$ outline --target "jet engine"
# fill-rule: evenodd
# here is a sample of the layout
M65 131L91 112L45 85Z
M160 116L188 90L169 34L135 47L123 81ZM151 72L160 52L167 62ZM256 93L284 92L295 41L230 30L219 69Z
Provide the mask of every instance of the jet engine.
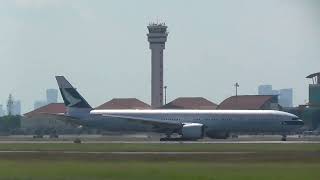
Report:
M181 132L182 138L187 139L195 140L196 139L200 139L204 137L204 126L203 124L195 123L191 123L189 124L184 124L181 130Z

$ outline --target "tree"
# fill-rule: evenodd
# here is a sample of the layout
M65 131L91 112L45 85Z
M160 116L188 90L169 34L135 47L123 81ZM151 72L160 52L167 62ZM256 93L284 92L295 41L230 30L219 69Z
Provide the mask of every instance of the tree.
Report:
M21 116L16 116L10 115L12 116L6 116L0 117L0 131L5 132L11 132L13 130L20 128L21 118Z

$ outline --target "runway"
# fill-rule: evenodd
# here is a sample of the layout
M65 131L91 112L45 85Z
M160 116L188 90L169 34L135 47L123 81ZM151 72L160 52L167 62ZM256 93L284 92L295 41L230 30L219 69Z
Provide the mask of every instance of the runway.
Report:
M228 140L220 141L222 140L216 141L101 141L90 140L86 141L82 141L81 143L86 144L320 144L320 141L232 141ZM74 142L70 140L65 140L67 141L61 140L1 140L0 144L73 144Z
M80 139L82 143L88 144L92 143L99 144L138 144L182 144L271 144L316 144L320 143L320 136L311 136L291 135L287 137L287 141L281 141L281 136L277 135L241 135L236 138L222 139L211 139L207 138L196 141L159 141L160 137L158 134L152 135L135 134L133 135L93 135L83 134L81 135L59 135L59 138L51 138L48 136L43 136L43 138L35 138L31 135L22 135L0 136L0 144L56 144L67 144L74 143L74 139Z

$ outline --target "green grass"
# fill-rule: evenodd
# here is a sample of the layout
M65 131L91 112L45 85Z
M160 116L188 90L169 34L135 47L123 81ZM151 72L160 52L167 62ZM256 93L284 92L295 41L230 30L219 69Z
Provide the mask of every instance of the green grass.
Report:
M0 151L9 150L30 150L53 151L96 151L101 152L124 151L138 152L145 151L156 151L169 152L173 151L184 152L219 152L230 151L263 152L286 151L305 151L320 152L320 144L191 144L187 143L175 144L137 144L115 143L107 143L85 144L61 144L48 143L44 144L0 144Z
M44 179L49 180L103 180L107 179L116 180L147 179L155 180L172 179L195 180L257 180L316 180L320 179L320 144L107 144L0 144L0 151L13 150L19 151L26 150L40 150L41 152L32 153L14 152L0 152L0 180L40 180ZM171 151L186 152L223 152L227 151L240 152L253 152L255 153L231 154L173 155L164 154L160 155L128 155L73 153L70 154L61 152L66 150L83 152L92 151L102 152L123 151L129 151L133 152L142 151L160 151L167 152Z
M251 180L255 179L264 180L316 180L320 179L320 174L319 172L320 164L308 164L266 163L256 163L252 164L242 163L233 164L227 163L219 163L179 162L155 162L151 163L137 162L105 162L101 163L93 162L82 162L82 163L70 161L60 162L40 161L22 162L0 161L0 179L15 179L38 180L42 179L53 180L67 180L72 179L77 180L94 179L116 179L123 180L138 179L142 180L147 179L157 180L170 179L174 179L193 180L197 179L212 180L232 180L236 179L241 180Z

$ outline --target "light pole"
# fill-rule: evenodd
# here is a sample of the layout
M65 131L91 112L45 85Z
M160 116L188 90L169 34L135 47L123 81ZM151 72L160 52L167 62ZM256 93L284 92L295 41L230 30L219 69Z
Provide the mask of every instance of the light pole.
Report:
M238 96L238 91L239 83L237 81L235 85L234 84L236 91L236 96Z
M167 86L164 86L164 94L165 98L164 96L165 104L166 106L167 102Z

